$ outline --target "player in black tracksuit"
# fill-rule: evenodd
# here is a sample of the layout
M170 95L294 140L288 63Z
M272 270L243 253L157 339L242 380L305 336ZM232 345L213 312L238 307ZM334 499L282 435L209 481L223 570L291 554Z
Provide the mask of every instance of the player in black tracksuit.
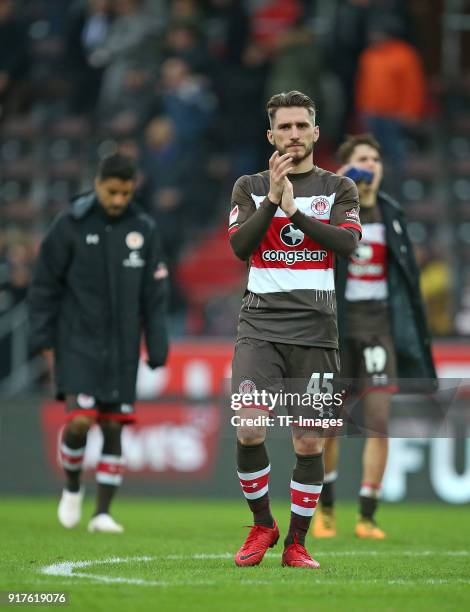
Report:
M149 364L152 368L165 364L168 348L165 313L167 272L155 223L133 200L136 178L136 168L133 161L121 155L114 155L102 161L95 183L95 190L74 200L67 211L58 216L42 243L28 299L30 315L30 345L33 353L53 354L55 368L55 378L58 398L66 401L67 422L62 437L60 453L67 480L59 508L59 519L66 528L78 524L83 493L80 487L80 476L88 429L96 421L102 428L104 440L102 455L97 468L98 501L95 515L88 526L91 531L119 532L123 529L109 516L109 507L113 496L122 479L121 436L122 424L134 422L135 388L142 332L145 336Z

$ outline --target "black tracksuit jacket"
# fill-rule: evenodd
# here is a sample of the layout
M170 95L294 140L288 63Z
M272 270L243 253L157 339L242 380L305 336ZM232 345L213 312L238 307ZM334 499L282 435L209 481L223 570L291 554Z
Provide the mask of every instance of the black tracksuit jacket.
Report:
M59 215L48 232L41 246L28 296L30 350L34 353L50 348L54 349L57 396L62 399L66 394L82 393L93 396L101 402L132 402L135 398L135 388L142 332L144 332L150 367L162 366L167 358L168 342L165 317L167 288L166 269L155 222L132 201L120 217L108 217L93 193L76 198L67 211Z

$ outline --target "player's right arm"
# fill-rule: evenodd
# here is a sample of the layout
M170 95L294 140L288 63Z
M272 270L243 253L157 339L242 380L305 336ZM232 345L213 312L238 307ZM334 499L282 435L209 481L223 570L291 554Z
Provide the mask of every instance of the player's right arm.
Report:
M72 254L72 241L70 219L67 215L60 215L55 221L47 233L41 245L29 290L27 299L29 315L29 342L32 353L54 349L55 343L56 325L65 285L66 274Z
M168 355L168 334L166 318L168 295L168 271L163 255L160 237L157 227L152 223L152 230L149 239L150 244L142 285L142 305L143 327L148 356L148 365L152 368L164 366Z
M270 185L268 194L257 210L251 195L250 179L247 175L238 179L233 189L229 225L230 244L236 256L243 260L247 260L260 244L270 225L272 219L281 200L284 186L284 180L291 168L291 157L287 154L280 156L277 151L269 159L270 179Z

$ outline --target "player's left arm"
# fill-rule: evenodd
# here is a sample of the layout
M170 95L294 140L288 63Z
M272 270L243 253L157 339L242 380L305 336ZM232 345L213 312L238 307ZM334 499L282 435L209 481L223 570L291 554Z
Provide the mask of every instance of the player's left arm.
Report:
M158 230L155 226L150 235L150 244L143 279L141 298L142 302L141 307L142 312L144 333L148 356L148 364L153 368L165 365L168 353L168 337L166 317L168 289L168 271L163 254Z
M326 248L343 257L349 257L354 251L361 237L361 227L359 219L359 198L356 185L349 179L342 178L340 182L346 181L336 193L335 203L332 208L329 225L300 212L296 207L290 208L289 203L285 201L281 205L296 227L302 231L313 240ZM292 186L289 182L286 188L290 191ZM287 190L285 200L290 199Z
M334 203L332 209L330 217L330 226L334 226L339 229L346 230L352 233L355 238L355 242L351 251L344 256L349 257L355 249L362 236L362 230L359 213L360 208L358 191L357 186L349 177L340 176L339 182Z

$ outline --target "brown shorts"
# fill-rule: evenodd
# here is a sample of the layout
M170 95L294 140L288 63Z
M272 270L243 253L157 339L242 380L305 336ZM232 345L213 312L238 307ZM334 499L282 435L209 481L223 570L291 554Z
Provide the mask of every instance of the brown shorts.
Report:
M365 335L352 338L347 338L341 350L341 376L350 391L362 394L373 391L388 391L392 393L398 391L397 380L396 356L392 337L388 335Z
M312 347L278 343L249 338L237 340L232 366L232 396L252 395L254 399L252 403L243 406L271 411L277 408L285 408L288 414L296 417L301 415L305 418L335 417L333 394L340 391L336 387L339 374L339 350L320 347Z
M135 407L131 404L101 402L94 397L82 393L75 395L67 395L65 408L67 421L79 415L93 418L99 421L113 420L118 421L124 424L130 424L136 422L135 413Z

